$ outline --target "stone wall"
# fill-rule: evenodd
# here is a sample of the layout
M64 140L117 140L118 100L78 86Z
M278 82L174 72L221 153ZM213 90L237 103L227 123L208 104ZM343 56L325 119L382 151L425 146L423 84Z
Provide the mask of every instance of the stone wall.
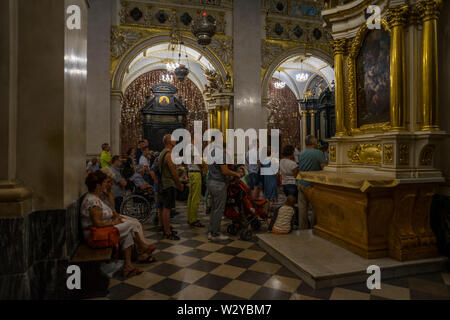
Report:
M0 243L5 245L0 252L0 300L25 299L63 299L68 297L68 291L66 285L68 263L80 243L79 220L79 203L78 201L65 210L37 211L22 218L0 219Z

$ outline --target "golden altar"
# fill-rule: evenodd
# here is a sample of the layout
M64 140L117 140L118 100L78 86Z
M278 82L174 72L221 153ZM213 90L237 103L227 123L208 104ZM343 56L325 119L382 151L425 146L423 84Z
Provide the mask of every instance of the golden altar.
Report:
M309 198L317 217L314 233L369 259L387 256L403 261L434 257L438 255L435 237L430 227L429 216L431 201L439 184L444 181L441 171L435 167L435 156L447 134L439 129L437 110L438 85L437 28L441 0L394 1L380 0L357 0L322 12L325 22L332 29L335 65L336 137L329 140L329 166L322 172L300 173L299 179L314 182ZM380 9L380 16L370 22L364 14L373 4Z
M379 258L387 256L402 261L430 258L438 256L435 237L430 227L429 220L429 208L438 183L425 179L421 183L386 177L355 174L343 175L325 171L323 172L306 172L300 173L298 178L313 182L313 187L308 195L316 215L317 223L313 230L314 234L333 242L359 255L369 259Z

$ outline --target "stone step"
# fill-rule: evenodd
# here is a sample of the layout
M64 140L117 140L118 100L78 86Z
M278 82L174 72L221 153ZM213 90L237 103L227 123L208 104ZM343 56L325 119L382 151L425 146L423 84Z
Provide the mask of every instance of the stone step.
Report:
M311 230L293 231L287 235L278 235L270 233L257 235L259 245L286 267L313 288L317 289L366 282L371 274L367 274L367 268L372 265L380 266L381 271L381 283L386 279L406 277L419 274L443 271L447 268L448 258L444 257L404 262L400 262L390 258L366 259L313 234Z

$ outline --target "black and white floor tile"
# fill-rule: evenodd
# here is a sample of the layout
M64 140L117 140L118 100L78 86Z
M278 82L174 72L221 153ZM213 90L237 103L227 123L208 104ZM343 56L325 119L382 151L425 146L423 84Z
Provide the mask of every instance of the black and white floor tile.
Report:
M145 272L138 276L128 279L117 276L110 281L109 295L103 299L116 300L157 300L178 299L201 300L237 300L241 299L260 300L314 300L321 299L342 300L398 299L402 300L419 299L450 299L450 273L437 273L384 281L381 290L370 291L364 284L360 284L314 290L257 245L256 241L250 242L241 241L235 236L223 243L213 243L208 241L205 228L192 228L186 224L186 204L180 203L176 209L181 213L173 219L174 228L178 231L181 241L164 240L153 225L145 225L145 237L158 248L154 255L158 261L149 265L135 265ZM200 219L207 226L208 218L201 209ZM228 222L224 220L223 225L224 231ZM264 226L261 232L265 232Z

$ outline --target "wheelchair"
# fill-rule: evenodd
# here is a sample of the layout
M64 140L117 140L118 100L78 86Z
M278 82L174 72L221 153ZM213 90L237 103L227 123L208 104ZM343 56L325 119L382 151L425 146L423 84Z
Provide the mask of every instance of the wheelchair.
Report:
M125 215L136 219L143 224L154 219L157 211L154 210L155 198L154 192L152 188L147 191L143 191L133 185L133 186L126 196L125 196L120 209L122 215Z

